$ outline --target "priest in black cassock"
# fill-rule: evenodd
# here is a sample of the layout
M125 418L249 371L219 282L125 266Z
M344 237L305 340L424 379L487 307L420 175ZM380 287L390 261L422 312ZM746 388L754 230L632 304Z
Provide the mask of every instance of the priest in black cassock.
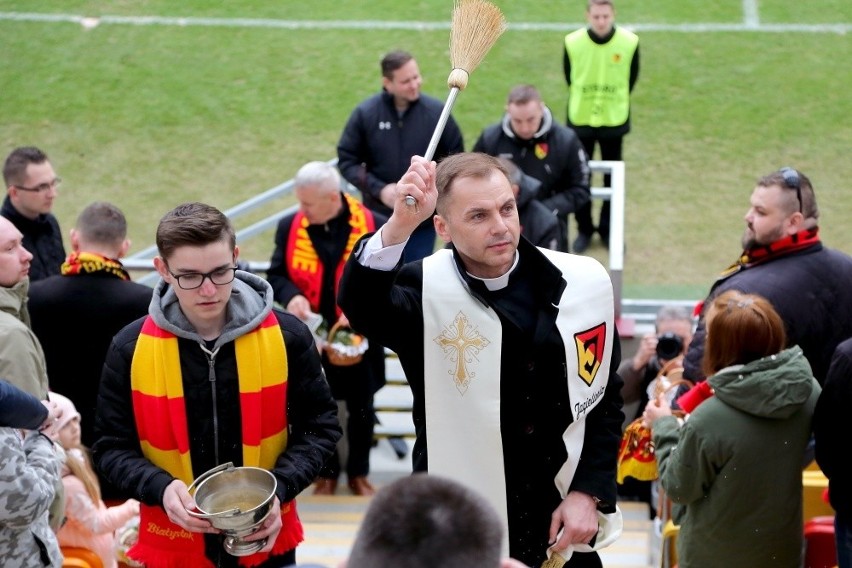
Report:
M615 372L621 356L616 330L612 286L606 270L595 259L535 248L521 236L515 198L503 167L495 158L477 153L462 153L444 159L439 166L417 156L398 184L393 214L379 231L360 240L346 266L338 301L356 330L397 352L414 395L413 417L417 436L413 452L414 469L452 477L484 494L501 515L508 530L510 556L536 568L549 558L548 566L602 566L596 550L612 542L621 532L621 517L616 505L616 461L621 435L621 381ZM437 209L434 219L437 235L451 245L424 259L403 265L400 256L410 233Z

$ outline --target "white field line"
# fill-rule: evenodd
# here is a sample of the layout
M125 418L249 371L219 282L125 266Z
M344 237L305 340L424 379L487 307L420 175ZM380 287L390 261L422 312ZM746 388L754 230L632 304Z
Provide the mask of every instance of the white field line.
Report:
M754 28L759 28L760 24L758 4L758 0L742 0L744 19L744 23L747 27Z
M227 27L246 28L251 27L302 30L450 30L450 22L364 20L358 21L334 20L285 20L269 19L138 16L117 16L113 15L91 16L80 15L15 12L0 12L0 21L16 21L74 23L91 27L104 24L127 25ZM757 20L756 0L744 0L745 18L744 23L684 23L680 24L648 23L624 24L625 28L640 32L670 32L699 33L714 32L823 33L845 34L852 30L852 23L800 24L762 24ZM569 31L585 26L582 22L572 23L519 22L509 24L509 31ZM754 21L749 13L754 3Z

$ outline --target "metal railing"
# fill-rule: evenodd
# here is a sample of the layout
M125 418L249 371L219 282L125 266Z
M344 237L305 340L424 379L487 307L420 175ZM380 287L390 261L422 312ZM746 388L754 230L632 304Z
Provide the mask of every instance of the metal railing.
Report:
M621 318L623 303L622 299L624 255L625 183L625 169L623 161L604 161L590 160L589 165L592 173L602 173L610 176L610 187L592 187L592 199L609 200L611 204L610 211L610 230L608 267L613 286L616 305L616 317ZM223 212L232 221L242 216L253 212L275 200L291 194L293 190L292 178ZM154 272L153 259L157 254L156 246L152 245L123 259L124 267L131 271L140 271L153 272L138 279L140 283L153 285L159 276ZM237 243L240 243L264 233L275 229L280 219L297 210L298 205L293 205L270 215L246 227L236 230ZM249 261L249 268L255 272L266 272L270 262L266 261ZM347 184L347 190L358 195L357 189ZM328 160L328 164L336 165L337 159Z

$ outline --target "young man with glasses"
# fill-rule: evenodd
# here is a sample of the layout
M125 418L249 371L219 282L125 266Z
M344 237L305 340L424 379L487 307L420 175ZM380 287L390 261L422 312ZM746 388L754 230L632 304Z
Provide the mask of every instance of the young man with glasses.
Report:
M836 346L852 333L852 258L845 253L825 247L819 238L819 211L810 179L796 169L785 167L758 180L750 199L750 205L744 217L746 224L742 239L743 251L737 261L724 271L713 285L704 305L726 290L733 289L767 298L785 322L789 345L800 344L818 382L823 382ZM703 380L701 369L706 333L704 317L702 312L697 328L684 360L685 377L692 380Z
M10 220L24 236L23 247L33 254L29 277L32 282L52 275L60 275L60 268L66 257L60 228L57 219L51 212L61 179L57 177L47 155L36 147L19 147L12 151L5 161L3 171L7 192L0 214Z
M139 541L127 555L147 565L236 567L239 559L226 553L219 531L207 521L188 515L196 506L187 489L192 481L216 466L232 462L235 466L258 467L271 471L278 482L271 514L246 541L263 543L247 562L267 568L294 564L296 547L302 539L302 530L293 499L314 480L341 435L335 403L324 376L318 352L308 328L293 315L272 308L272 289L264 279L235 268L239 252L231 222L218 210L202 203L187 203L166 214L159 223L156 239L159 255L153 263L162 278L156 286L148 315L125 327L113 339L103 369L97 411L94 461L110 482L142 503Z

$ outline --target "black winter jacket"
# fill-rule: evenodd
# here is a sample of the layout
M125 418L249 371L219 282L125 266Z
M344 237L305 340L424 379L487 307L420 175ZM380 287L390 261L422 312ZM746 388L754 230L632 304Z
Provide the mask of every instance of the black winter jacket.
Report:
M25 249L33 255L29 272L30 281L33 282L49 276L60 274L60 268L66 257L61 231L56 217L49 213L39 215L34 221L20 214L14 207L7 195L0 210L0 214L10 220L23 235L22 243Z
M337 407L324 376L315 344L307 327L290 313L274 310L285 340L288 369L287 394L288 446L271 471L278 480L277 496L282 503L289 502L312 483L326 459L331 455L341 434L337 416ZM142 454L134 417L130 380L131 367L137 340L144 322L143 318L126 326L115 336L106 356L99 393L96 426L97 440L93 448L93 458L96 466L117 488L147 504L162 506L163 493L174 476L150 462ZM216 466L229 461L242 466L242 441L239 398L239 389L234 341L223 341L212 363L196 339L177 336L194 478ZM176 302L170 288L162 280L153 293L165 305ZM213 393L216 389L216 421L218 425L218 462L215 455ZM238 272L238 279L261 281L257 276ZM238 292L236 284L230 302ZM210 380L211 369L216 380ZM233 321L233 310L228 309Z
M484 129L472 150L510 159L525 173L542 182L537 198L549 208L563 218L579 209L591 200L590 173L584 148L576 134L569 128L553 122L551 111L546 106L542 123L537 133L529 140L520 140L511 129L508 115L504 116L503 120Z
M443 101L422 94L400 117L394 105L393 96L384 90L359 104L354 110L348 120L337 147L339 169L346 180L362 192L365 205L388 216L391 211L380 200L380 190L388 184L397 182L407 170L412 156L425 154L444 105ZM464 151L462 133L451 115L440 139L433 159L437 161L448 155Z
M525 174L521 174L521 180L518 194L516 198L519 217L522 233L531 243L537 246L554 250L558 250L560 235L560 227L558 218L542 203L536 199L541 182Z
M704 303L705 308L717 296L727 290L734 289L746 293L760 294L770 302L785 322L788 345L800 345L812 368L814 376L822 386L836 345L852 335L852 262L852 257L844 253L824 247L820 242L811 247L749 267L715 283ZM706 332L703 313L684 360L684 376L692 380L704 380L701 370Z
M852 514L852 468L848 459L849 441L848 427L849 423L848 414L852 404L852 338L841 342L835 352L813 418L816 461L829 480L829 499L832 507L848 520Z

